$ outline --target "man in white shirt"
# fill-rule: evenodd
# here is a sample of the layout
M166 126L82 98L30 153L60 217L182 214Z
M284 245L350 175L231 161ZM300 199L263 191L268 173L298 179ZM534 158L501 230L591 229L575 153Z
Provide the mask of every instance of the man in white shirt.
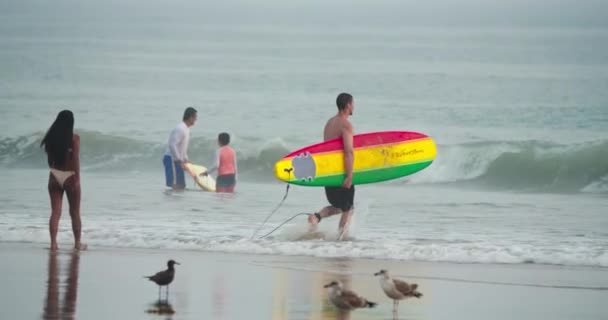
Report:
M165 168L166 181L166 185L173 188L173 190L181 190L185 189L185 185L184 164L189 162L187 153L190 135L190 129L195 123L197 119L197 112L193 107L189 107L184 111L183 120L171 131L168 142L168 146L163 159L163 163Z

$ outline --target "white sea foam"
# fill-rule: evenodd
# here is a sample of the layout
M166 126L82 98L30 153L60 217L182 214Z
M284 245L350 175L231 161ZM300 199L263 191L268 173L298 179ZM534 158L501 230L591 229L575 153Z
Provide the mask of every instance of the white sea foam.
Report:
M488 241L464 242L401 240L372 241L355 235L355 241L336 241L337 232L330 227L320 228L324 239L318 239L297 241L283 239L288 238L296 238L303 235L304 227L300 225L287 228L279 235L274 238L259 240L251 240L248 236L229 234L225 232L216 232L214 236L201 236L212 231L201 232L191 229L164 231L162 226L146 228L134 225L119 227L108 225L104 227L85 228L84 237L91 247L152 248L257 254L298 255L321 257L338 257L451 262L462 263L508 263L512 264L531 263L583 266L608 267L608 253L601 247L571 244L551 247L541 247L519 243L503 244L494 244ZM48 230L44 227L23 229L17 228L8 229L3 225L0 229L0 242L15 242L48 243ZM67 226L60 231L59 243L68 244L72 242L70 231Z

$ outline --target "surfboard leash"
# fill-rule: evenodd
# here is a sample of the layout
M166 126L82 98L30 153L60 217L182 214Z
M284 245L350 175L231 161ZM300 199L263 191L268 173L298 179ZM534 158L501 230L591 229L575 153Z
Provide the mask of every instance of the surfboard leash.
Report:
M278 211L283 204L287 198L289 191L290 187L290 183L287 183L286 189L283 198L279 203L271 212L265 219L262 223L255 231L251 237L251 241L256 236L259 231L265 224L270 218L270 217ZM288 180L290 180L292 172L293 172L293 168L286 168L283 170L289 174L289 176Z
M286 220L280 224L271 231L264 235L258 238L259 239L263 239L267 237L276 231L284 225L297 217L302 215L306 215L309 216L314 214L306 213L299 213L295 215Z

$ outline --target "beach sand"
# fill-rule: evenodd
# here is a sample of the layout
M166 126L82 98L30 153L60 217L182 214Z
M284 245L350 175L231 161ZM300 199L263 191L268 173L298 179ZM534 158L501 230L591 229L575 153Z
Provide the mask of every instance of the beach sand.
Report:
M0 298L0 319L274 319L392 319L392 302L384 294L372 274L382 268L390 270L394 276L419 284L419 289L424 295L423 299L402 301L399 306L399 319L608 319L608 270L600 268L577 268L545 265L467 264L386 261L378 260L234 254L206 252L96 248L77 254L65 249L54 255L38 244L0 244L0 273L4 278ZM350 313L337 312L328 302L323 285L337 278L363 296L379 304L375 309L358 310ZM175 281L170 288L169 307L160 311L171 313L158 315L158 287L142 277L164 269L169 258L181 263L177 268Z

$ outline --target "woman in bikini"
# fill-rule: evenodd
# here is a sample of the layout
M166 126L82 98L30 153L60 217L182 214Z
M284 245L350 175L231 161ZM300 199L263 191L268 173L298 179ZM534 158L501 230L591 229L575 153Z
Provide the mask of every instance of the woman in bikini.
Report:
M73 133L74 120L72 111L67 110L63 110L58 115L56 119L49 129L42 141L41 145L45 150L50 171L48 187L51 203L51 216L49 222L49 226L51 242L51 250L58 250L57 239L58 226L61 214L63 197L65 191L68 201L75 243L74 248L78 250L85 250L87 246L81 243L81 229L80 206L81 193L80 180L80 168L79 155L80 139L78 135Z

